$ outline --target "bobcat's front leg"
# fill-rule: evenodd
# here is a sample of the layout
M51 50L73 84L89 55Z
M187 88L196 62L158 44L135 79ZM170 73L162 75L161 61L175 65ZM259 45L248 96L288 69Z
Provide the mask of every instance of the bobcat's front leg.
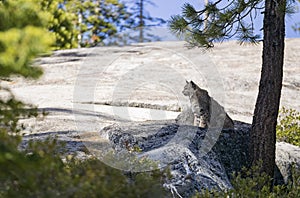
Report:
M199 127L203 128L207 128L209 123L209 114L207 112L206 113L204 109L200 109L199 122Z
M198 114L194 113L194 126L197 126L198 127L200 123L200 116Z
M208 126L208 124L205 115L204 117L203 115L199 117L199 125L197 125L201 128L207 128Z

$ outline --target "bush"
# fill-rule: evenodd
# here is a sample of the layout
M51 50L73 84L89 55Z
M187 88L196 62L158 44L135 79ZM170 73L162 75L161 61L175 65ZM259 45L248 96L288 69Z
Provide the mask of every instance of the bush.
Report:
M271 191L270 186L271 181L270 177L265 174L260 174L259 171L260 170L259 166L255 166L246 172L245 168L241 173L234 175L232 181L233 188L225 192L203 190L202 192L196 194L194 198L210 198L214 197L219 198L229 197L236 198L234 197L241 198L286 198L292 198L300 196L300 174L299 170L293 169L294 173L293 174L293 181L286 185L278 185L273 187Z
M278 122L276 129L277 139L278 141L282 141L298 146L300 146L300 113L295 110L291 109L282 108L279 115Z
M103 197L107 198L122 197L161 197L165 193L162 187L162 178L163 174L159 171L144 173L139 173L131 175L130 179L121 171L110 167L104 164L97 159L92 159L81 161L69 155L64 163L59 154L60 147L57 141L49 139L43 142L31 142L27 151L19 151L17 147L21 139L19 136L11 136L1 131L0 136L0 197L93 197Z
M46 52L50 48L52 41L50 33L46 30L47 20L46 13L40 10L36 3L36 0L0 0L0 90L1 94L0 99L0 197L103 197L107 198L114 197L156 197L161 196L164 192L161 186L161 179L162 175L159 171L132 175L129 180L122 171L114 169L102 163L96 159L91 159L84 161L80 161L73 157L68 157L64 162L60 154L61 150L58 141L49 139L43 142L31 142L26 151L21 151L17 148L21 142L21 137L17 134L22 127L19 123L19 119L38 116L37 111L30 105L25 104L15 98L11 90L7 87L2 86L2 80L9 81L11 76L19 76L27 78L38 78L42 73L41 69L32 65L34 58Z
M18 120L24 118L33 116L37 116L37 111L30 105L25 104L15 98L9 87L2 83L3 80L8 81L12 81L8 78L12 76L21 76L27 78L38 78L42 73L42 69L33 65L34 58L47 52L50 48L52 41L50 34L45 28L47 20L44 12L41 12L34 2L31 0L0 0L0 80L0 89L1 93L0 100L0 127L1 131L7 130L7 132L14 133L18 131Z

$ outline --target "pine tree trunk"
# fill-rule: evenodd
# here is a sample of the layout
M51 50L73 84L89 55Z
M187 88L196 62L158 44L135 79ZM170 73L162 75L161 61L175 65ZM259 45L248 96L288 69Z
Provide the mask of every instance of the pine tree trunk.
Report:
M285 10L286 0L265 0L265 8L263 30L264 30L263 53L262 69L258 95L255 108L252 126L251 136L252 144L252 165L256 165L260 160L262 163L262 167L261 171L268 174L272 178L274 177L275 157L276 135L276 127L281 93L283 73L284 46L285 28L284 17L285 19Z
M143 31L144 25L144 18L143 11L144 9L143 0L140 0L139 5L139 9L140 13L139 14L139 42L142 43L144 42L144 35Z

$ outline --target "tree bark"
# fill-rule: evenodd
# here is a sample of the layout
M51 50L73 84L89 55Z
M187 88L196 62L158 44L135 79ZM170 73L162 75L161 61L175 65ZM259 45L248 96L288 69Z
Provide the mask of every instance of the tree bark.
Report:
M267 173L272 178L274 177L275 157L276 135L276 127L281 93L283 74L284 45L285 29L285 12L286 0L265 0L265 9L263 25L264 36L263 47L263 56L261 76L258 95L253 118L251 136L252 165L257 165L260 160L262 163L261 172Z
M144 35L143 31L144 25L144 17L143 13L144 7L144 3L143 1L145 0L140 0L139 5L139 12L140 10L139 17L139 42L142 43L144 42Z

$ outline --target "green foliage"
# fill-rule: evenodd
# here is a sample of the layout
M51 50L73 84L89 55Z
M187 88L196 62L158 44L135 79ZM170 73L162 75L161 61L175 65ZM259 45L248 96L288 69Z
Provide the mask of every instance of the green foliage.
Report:
M18 151L17 146L20 142L20 137L16 137L10 136L6 133L0 132L0 197L79 197L103 197L107 198L122 197L160 197L165 193L161 186L162 178L162 174L158 171L130 175L130 179L121 171L110 167L102 163L96 159L92 159L81 161L69 155L63 161L60 155L61 149L57 141L49 139L42 142L31 142L26 151Z
M40 68L32 66L33 57L34 58L42 52L45 52L51 42L51 38L44 29L37 27L32 26L28 26L21 29L14 28L4 31L0 31L0 71L1 69L0 77L8 77L12 74L17 74L26 77L38 78L42 74L42 70Z
M214 42L232 38L233 36L237 36L241 43L248 42L257 43L260 36L254 33L254 21L260 11L263 7L260 0L250 0L248 1L229 1L225 5L222 1L210 2L201 9L197 11L191 4L187 3L183 6L182 14L173 16L169 22L169 27L173 33L180 37L184 36L191 46L198 46L208 48L213 47ZM245 21L250 20L250 25Z
M242 173L236 174L233 178L231 182L234 188L226 192L211 191L205 190L197 194L196 197L249 197L262 197L266 198L289 197L300 197L300 170L293 167L292 172L292 180L286 185L282 185L274 186L271 192L269 186L271 178L265 174L260 174L260 170L259 166L254 166L252 169L248 170L243 169ZM279 141L284 141L295 145L300 146L300 113L295 110L291 109L287 109L283 107L280 111L277 128L277 137ZM256 189L261 189L259 191Z
M125 174L121 171L110 167L95 159L90 159L83 161L76 159L76 156L67 155L63 161L64 151L64 145L59 143L56 139L52 140L48 139L44 141L31 141L25 151L19 151L18 146L21 142L21 137L17 135L13 136L8 134L6 129L1 126L0 131L0 197L94 197L159 197L166 193L162 187L162 177L165 175L158 170L150 172L129 174Z
M271 179L266 173L260 174L260 169L262 169L258 166L254 166L249 170L244 169L241 173L236 174L233 178L231 182L233 186L233 188L224 192L220 191L213 190L211 191L207 190L203 190L203 191L196 194L195 198L213 198L211 197L222 198L228 197L255 198L259 197L264 198L284 198L299 197L300 193L300 171L293 168L293 180L286 185L273 186L271 191L270 186Z
M12 28L16 28L21 29L26 27L27 26L41 27L45 27L47 23L47 13L43 12L39 12L39 6L35 4L33 0L26 1L24 0L0 0L0 31L4 31L8 30Z
M123 153L107 152L103 157L102 159L107 165L120 169L133 172L137 172L147 170L147 171L151 170L155 170L158 169L156 162L146 157L141 158L137 158L136 155L138 151L134 151L132 150L127 153Z
M45 14L45 21L47 29L51 32L55 40L53 47L54 50L62 49L66 49L78 47L78 45L87 47L99 44L104 44L105 39L112 37L125 28L128 28L130 13L127 12L125 5L117 0L67 0L69 1L61 0L32 0L37 8Z
M33 0L1 0L0 5L0 81L6 80L10 77L15 75L22 76L26 78L38 78L42 73L41 69L32 65L34 58L44 53L49 49L52 42L51 36L45 28L47 24L47 13L41 12ZM0 131L12 133L18 132L21 126L18 125L19 119L25 118L33 116L37 116L37 111L32 106L24 104L16 99L8 87L4 87L4 84L1 83L0 88L1 93L0 102Z
M213 43L217 41L221 41L235 37L242 43L250 42L251 43L256 43L260 40L260 35L255 33L254 25L256 18L259 18L260 13L263 14L264 6L261 0L250 0L246 1L236 0L238 1L233 0L225 2L223 1L210 1L202 8L198 10L192 5L189 3L184 4L182 10L182 14L173 16L169 22L169 27L174 34L180 37L185 37L192 47L197 46L208 48L213 47ZM280 11L289 14L295 13L294 1L287 1L286 7L279 7ZM293 29L298 30L297 25Z
M65 160L62 160L63 147L60 147L58 141L48 139L43 142L30 142L26 150L20 151L18 146L21 142L21 137L17 133L20 126L18 124L19 119L33 116L37 116L37 111L30 106L22 103L16 99L8 87L3 87L2 81L10 81L10 77L16 75L26 77L36 78L40 76L42 72L39 68L32 66L33 59L37 56L45 52L50 47L51 41L51 37L47 29L47 23L44 23L44 15L47 19L47 13L40 10L35 0L4 0L0 2L0 77L1 81L0 118L0 197L108 197L158 197L164 193L161 187L161 179L162 175L159 171L132 175L129 179L120 171L107 166L95 159L81 161L71 156L67 156ZM57 4L53 4L55 8Z
M24 18L16 14L15 18L8 16L3 16L5 22L15 27L17 23L23 24L22 21L31 21L33 24L46 26L51 33L55 41L52 46L54 50L74 48L80 46L86 47L99 45L126 44L133 42L139 41L140 37L127 32L132 30L137 31L142 31L143 40L146 41L158 40L160 38L150 33L147 28L163 24L165 21L159 18L151 17L146 11L144 7L140 7L139 1L124 3L117 0L39 0L30 0L30 2L36 4L29 7L27 11L32 14L30 19ZM42 24L35 19L42 14L44 19ZM141 2L145 3L154 4L149 0L144 0ZM141 8L143 15L139 16ZM18 0L13 4L19 5ZM15 8L11 8L11 11L14 12ZM20 6L19 10L25 6ZM37 8L41 12L36 12Z
M76 13L74 13L70 12L70 10L67 5L68 5L73 1L68 1L66 4L64 0L38 0L36 3L40 5L42 10L48 13L48 24L47 26L49 30L53 33L55 38L55 42L54 49L65 49L74 48L78 46L78 36L79 32L76 27L77 21L77 17Z
M6 130L6 131L15 133L22 129L22 126L18 125L18 121L23 118L28 118L33 116L36 117L38 116L37 111L33 106L29 105L27 105L16 99L9 89L6 89L2 88L2 90L4 90L9 94L7 98L8 99L0 99L0 129Z
M130 14L125 10L125 5L117 0L93 0L77 1L73 0L65 4L67 10L73 13L76 13L78 24L77 22L77 27L79 30L80 37L80 41L81 46L94 46L98 44L104 44L104 40L115 35L125 27L125 21L129 18Z
M39 77L42 73L41 69L32 66L33 59L38 55L48 50L49 46L52 42L51 36L49 34L44 28L46 24L46 13L40 12L38 7L31 1L21 0L17 1L13 0L0 1L0 72L0 77L8 77L11 75L18 75L35 78Z
M300 113L295 110L291 109L287 109L283 107L280 111L279 114L278 123L276 129L277 139L278 141L282 141L298 146L300 146Z

